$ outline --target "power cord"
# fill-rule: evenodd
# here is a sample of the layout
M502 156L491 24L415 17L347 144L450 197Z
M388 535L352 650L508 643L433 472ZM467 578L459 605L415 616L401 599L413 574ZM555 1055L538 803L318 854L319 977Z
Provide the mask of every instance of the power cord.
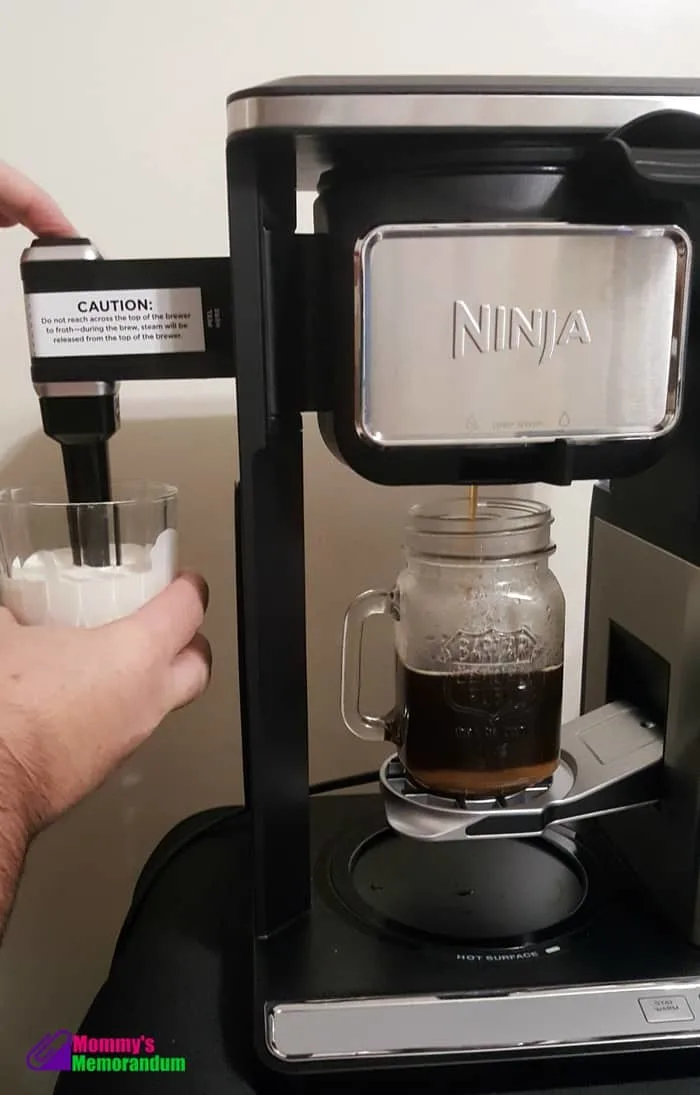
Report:
M376 782L379 777L378 771L372 771L345 777L343 777L314 784L310 786L310 794L315 795L352 787L370 784Z

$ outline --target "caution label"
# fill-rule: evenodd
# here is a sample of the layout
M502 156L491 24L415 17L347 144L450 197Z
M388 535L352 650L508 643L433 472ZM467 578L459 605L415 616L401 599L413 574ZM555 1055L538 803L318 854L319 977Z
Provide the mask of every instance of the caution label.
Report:
M201 352L206 350L201 288L172 288L168 289L113 290L82 292L61 292L26 294L27 320L31 353L34 358Z

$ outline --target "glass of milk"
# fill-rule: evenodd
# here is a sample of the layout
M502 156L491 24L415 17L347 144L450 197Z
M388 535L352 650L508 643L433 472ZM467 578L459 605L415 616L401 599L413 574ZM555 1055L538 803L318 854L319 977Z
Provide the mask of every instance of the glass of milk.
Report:
M176 489L170 485L140 482L113 482L111 503L68 503L64 486L53 489L8 488L0 491L0 600L23 625L51 623L92 628L128 615L157 594L171 582L177 570ZM99 527L109 549L103 565L85 565L76 549L75 529Z

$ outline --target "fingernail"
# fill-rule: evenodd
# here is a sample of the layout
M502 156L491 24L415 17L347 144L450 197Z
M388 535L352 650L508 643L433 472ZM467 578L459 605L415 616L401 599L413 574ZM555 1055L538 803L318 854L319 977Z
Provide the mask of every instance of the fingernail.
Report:
M205 614L209 604L210 595L209 586L203 577L199 574L190 570L181 570L177 577L186 579L197 588L203 607Z

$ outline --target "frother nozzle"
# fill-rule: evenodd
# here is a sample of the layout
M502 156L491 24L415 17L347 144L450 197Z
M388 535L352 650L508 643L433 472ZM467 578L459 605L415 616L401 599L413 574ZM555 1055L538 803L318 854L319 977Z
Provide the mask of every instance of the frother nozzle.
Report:
M69 530L74 564L100 567L120 563L121 555L118 516L115 511L111 522L103 506L94 504L112 501L107 441L117 430L119 422L118 393L115 385L102 383L47 385L38 391L45 433L61 445L68 500L74 508L69 509Z

